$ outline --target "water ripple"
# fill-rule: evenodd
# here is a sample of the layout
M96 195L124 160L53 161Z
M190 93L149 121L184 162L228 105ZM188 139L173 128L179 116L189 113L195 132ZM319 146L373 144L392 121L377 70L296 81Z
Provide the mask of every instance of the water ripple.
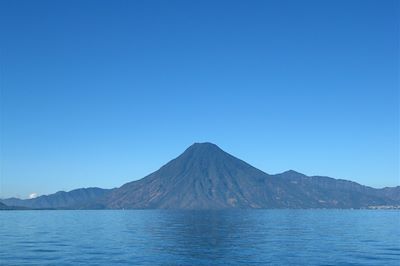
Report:
M184 211L138 210L136 211L16 211L0 212L0 263L6 265L189 265L388 265L400 265L400 212L396 211L294 210L210 211Z

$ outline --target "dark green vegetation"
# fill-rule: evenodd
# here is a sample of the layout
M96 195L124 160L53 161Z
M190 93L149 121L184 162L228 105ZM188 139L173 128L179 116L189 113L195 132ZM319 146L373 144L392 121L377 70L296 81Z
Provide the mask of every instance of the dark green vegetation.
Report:
M139 180L128 183L118 188L112 189L89 188L57 193L28 200L22 200L14 198L1 200L8 205L32 208L78 209L158 209L213 209L236 208L366 208L370 206L400 206L400 187L377 189L361 185L354 182L319 176L307 176L291 170L277 175L269 175L221 150L218 146L210 143L196 143L191 146L182 154L162 167L157 171Z

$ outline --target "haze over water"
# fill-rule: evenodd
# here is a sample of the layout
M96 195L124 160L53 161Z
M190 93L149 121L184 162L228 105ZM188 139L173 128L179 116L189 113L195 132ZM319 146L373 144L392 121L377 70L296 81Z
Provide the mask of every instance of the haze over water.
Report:
M0 211L0 264L5 265L112 265L250 265L254 264L269 265L399 265L400 249L400 211L344 210L266 210L208 211L124 210L104 211Z

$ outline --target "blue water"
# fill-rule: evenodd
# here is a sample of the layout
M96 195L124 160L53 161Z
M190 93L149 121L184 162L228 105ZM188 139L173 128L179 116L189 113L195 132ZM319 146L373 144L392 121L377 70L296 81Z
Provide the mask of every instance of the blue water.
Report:
M107 210L103 211L0 211L0 265L7 265L176 265L377 265L400 265L400 211L342 210L259 210L237 211L177 211L143 210L116 211Z

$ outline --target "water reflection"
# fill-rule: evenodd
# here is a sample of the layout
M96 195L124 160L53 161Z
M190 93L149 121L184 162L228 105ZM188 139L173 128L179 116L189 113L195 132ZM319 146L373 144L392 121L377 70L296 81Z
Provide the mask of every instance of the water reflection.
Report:
M276 265L290 264L295 265L344 265L351 264L374 265L397 265L400 254L400 212L392 211L296 210L250 210L228 211L184 211L137 210L133 211L40 211L0 212L0 259L3 264L22 265L31 263L38 264L83 264L106 265L114 264L137 265L231 265L269 264Z

